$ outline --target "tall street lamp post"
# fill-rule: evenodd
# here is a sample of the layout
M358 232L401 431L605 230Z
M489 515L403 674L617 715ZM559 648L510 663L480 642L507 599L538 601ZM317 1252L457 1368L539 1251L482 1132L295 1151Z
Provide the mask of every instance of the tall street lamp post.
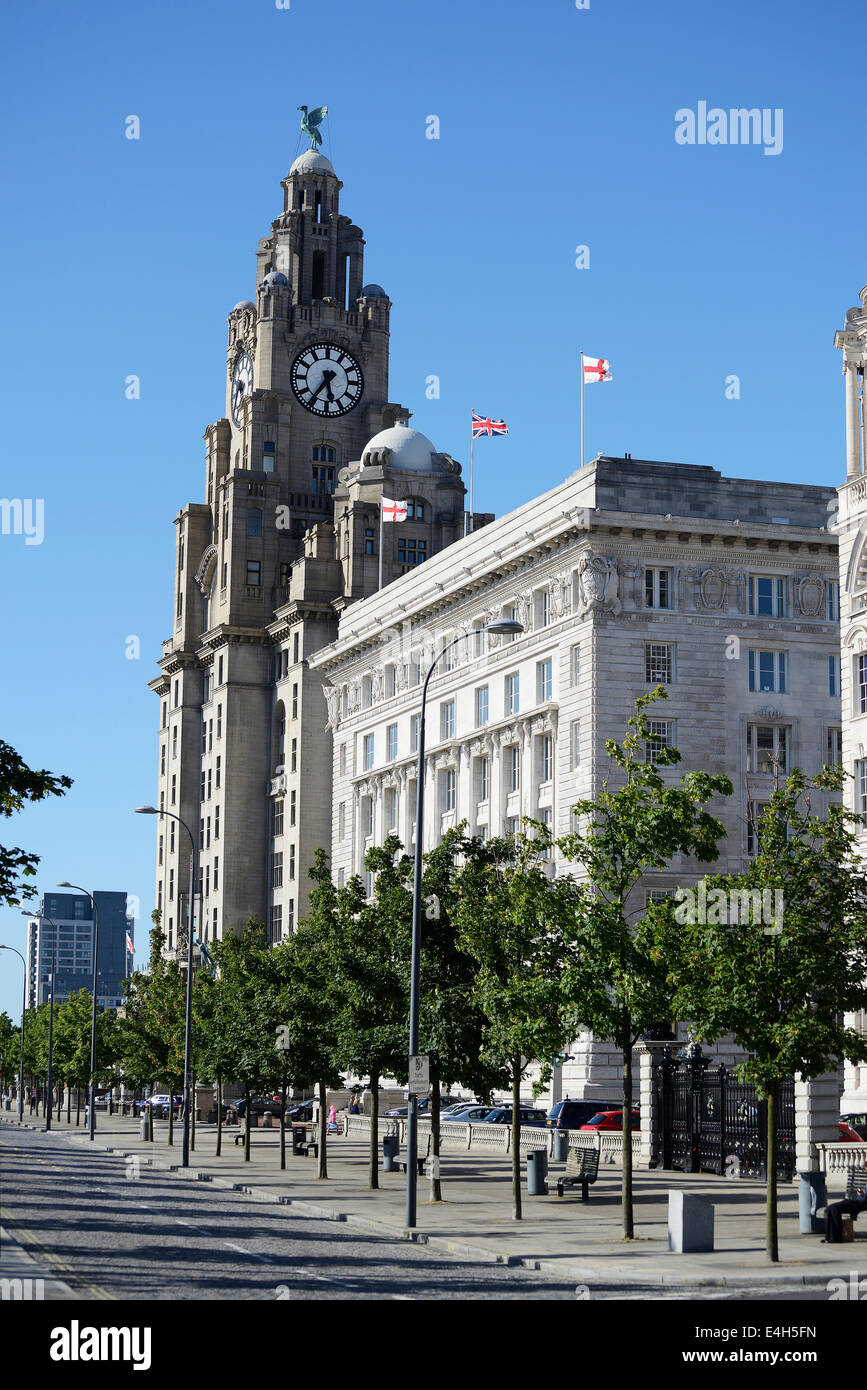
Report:
M182 1160L182 1167L189 1167L191 1115L191 1046L194 916L195 888L197 877L195 837L186 822L172 812L158 810L152 806L135 807L135 814L164 815L176 820L185 828L190 838L191 848L189 898L187 971L185 1017L184 1084L184 1114Z
M56 974L56 953L58 929L55 923L41 911L38 915L52 926L53 932L49 1003L49 1020L48 1065L46 1083L48 1099L48 1105L45 1113L46 1123L46 1131L51 1130L52 1114L53 1058L53 1017ZM33 914L25 909L21 909L23 915L32 921ZM38 982L37 984L37 1004L38 1002ZM39 967L37 958L37 973Z
M81 893L89 899L92 907L94 927L92 936L93 946L91 1040L88 1119L89 1137L91 1141L95 1141L95 1078L97 1005L98 985L98 958L99 930L98 911L94 896L86 890L63 880L57 886L71 889Z
M412 943L409 1035L409 1058L416 1056L418 1048L419 987L421 930L421 892L423 847L425 713L428 684L441 657L460 641L465 640L466 634L462 634L443 647L429 667L423 685L419 723L417 774L417 801L414 858ZM408 1097L407 1132L407 1146L406 1227L412 1228L416 1226L417 1195L417 1098L411 1091ZM523 625L516 621L503 619L492 623L479 630L495 636L516 636L524 631Z
M0 949L13 951L21 959L24 970L24 984L22 1004L20 1064L19 1072L18 1103L19 1123L23 1123L24 1077L24 1037L26 1010L26 1000L27 968L25 959L21 952L15 948L0 944Z

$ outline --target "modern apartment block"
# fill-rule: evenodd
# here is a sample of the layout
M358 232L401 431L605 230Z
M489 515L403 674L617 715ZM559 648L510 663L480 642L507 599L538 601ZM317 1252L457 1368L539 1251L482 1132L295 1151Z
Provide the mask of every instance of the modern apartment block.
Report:
M42 894L39 912L29 921L27 951L27 1008L34 1007L49 1000L53 952L56 960L55 1003L61 1002L82 988L92 989L94 924L92 907L89 898L81 894L58 891ZM100 1007L118 1007L122 1001L122 982L132 971L132 956L128 949L127 938L134 944L134 920L127 915L127 893L96 890L93 895L97 907L99 930L97 999Z

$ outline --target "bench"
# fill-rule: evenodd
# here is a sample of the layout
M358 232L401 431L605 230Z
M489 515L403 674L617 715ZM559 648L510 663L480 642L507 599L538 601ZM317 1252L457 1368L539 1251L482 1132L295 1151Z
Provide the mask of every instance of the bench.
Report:
M417 1152L416 1163L418 1176L424 1176L424 1172L425 1164L430 1154L432 1142L432 1135L429 1133L427 1137L427 1142L424 1154ZM405 1174L407 1170L407 1160L396 1160L395 1167Z
M826 1243L842 1243L842 1219L844 1215L850 1215L855 1219L867 1210L867 1167L854 1167L848 1174L845 1199L826 1205Z
M580 1183L582 1190L582 1201L586 1203L589 1199L589 1185L597 1181L600 1152L597 1147L571 1147L567 1154L565 1175L557 1181L557 1196L562 1197L566 1188L572 1188Z
M319 1141L314 1138L307 1140L307 1131L305 1126L296 1127L287 1125L286 1127L291 1136L292 1155L308 1157L311 1149L318 1160ZM233 1138L235 1145L244 1144L246 1131L242 1128Z

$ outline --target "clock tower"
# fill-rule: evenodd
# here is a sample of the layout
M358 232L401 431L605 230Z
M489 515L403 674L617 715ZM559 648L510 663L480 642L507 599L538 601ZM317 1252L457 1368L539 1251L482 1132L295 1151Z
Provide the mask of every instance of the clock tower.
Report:
M156 896L170 953L184 952L191 886L189 844L176 816L189 826L197 843L194 915L204 941L242 928L251 915L268 922L273 941L292 931L308 905L307 869L317 848L331 843L331 747L322 677L310 672L307 659L334 639L341 609L375 591L379 580L380 498L411 499L410 522L385 528L384 584L462 536L464 490L459 465L408 426L410 411L388 400L390 298L378 284L365 284L363 231L339 210L342 185L327 157L311 148L296 159L282 182L284 208L258 246L255 300L241 300L228 316L224 417L206 428L205 502L190 504L177 514L173 629L151 687L160 697L159 762L161 815L158 826Z

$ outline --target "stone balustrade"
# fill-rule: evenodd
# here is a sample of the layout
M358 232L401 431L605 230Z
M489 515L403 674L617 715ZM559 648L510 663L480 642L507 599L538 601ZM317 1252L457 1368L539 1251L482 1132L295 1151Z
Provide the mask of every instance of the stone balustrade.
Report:
M512 1129L510 1125L467 1124L443 1122L440 1133L440 1153L470 1152L509 1155L512 1150ZM621 1166L622 1134L615 1132L597 1134L590 1132L568 1131L570 1147L599 1147L601 1165ZM552 1157L555 1130L523 1126L520 1135L520 1150L522 1154L534 1149L543 1149ZM370 1116L344 1116L344 1135L370 1141ZM398 1135L401 1146L406 1144L406 1119L379 1117L379 1139L390 1133ZM425 1151L431 1126L430 1119L419 1117L418 1128L420 1149ZM646 1166L640 1155L640 1133L632 1133L633 1165Z
M820 1143L815 1146L818 1160L819 1171L829 1174L846 1174L850 1169L867 1165L867 1144L836 1142L832 1143Z

